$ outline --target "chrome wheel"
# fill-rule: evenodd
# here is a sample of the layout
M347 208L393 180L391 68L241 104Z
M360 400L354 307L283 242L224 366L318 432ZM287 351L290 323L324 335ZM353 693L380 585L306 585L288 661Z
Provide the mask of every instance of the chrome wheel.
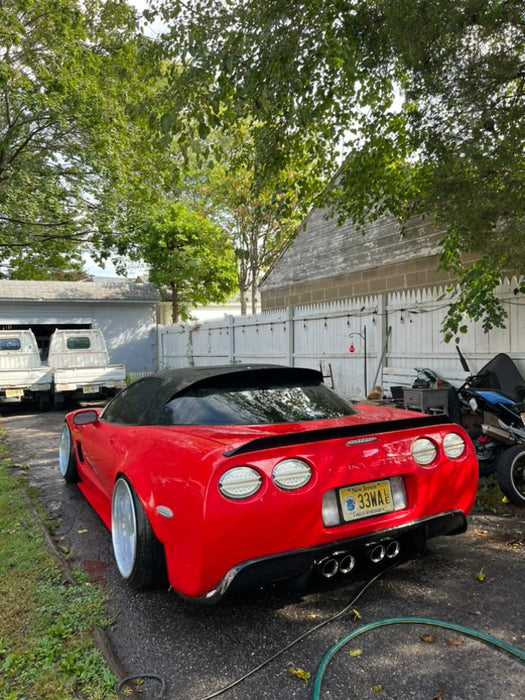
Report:
M61 475L67 483L74 483L78 481L78 477L76 457L72 438L70 430L67 424L64 425L61 435L59 450L59 471Z
M61 440L59 450L59 470L62 477L66 476L71 455L71 441L69 429L67 425L64 425L61 436Z
M118 478L113 492L111 517L113 549L118 569L123 578L129 579L134 570L137 551L137 519L133 496L130 486L124 478Z

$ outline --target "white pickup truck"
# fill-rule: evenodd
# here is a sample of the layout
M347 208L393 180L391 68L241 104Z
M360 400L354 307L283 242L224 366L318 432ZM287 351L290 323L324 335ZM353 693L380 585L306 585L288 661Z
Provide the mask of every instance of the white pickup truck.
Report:
M49 406L52 381L52 373L50 368L42 364L39 351L35 337L31 330L0 331L0 403L9 403L20 402L25 399L38 400L42 408Z
M85 330L56 330L51 336L49 348L48 363L53 373L54 389L54 401L55 407L60 406L66 397L75 398L86 398L92 396L106 396L111 395L125 386L126 372L125 364L110 364L109 357L102 331L98 329L87 329Z

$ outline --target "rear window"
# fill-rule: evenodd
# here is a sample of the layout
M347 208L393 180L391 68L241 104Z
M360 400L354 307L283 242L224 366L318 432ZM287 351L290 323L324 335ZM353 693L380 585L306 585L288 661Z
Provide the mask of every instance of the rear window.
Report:
M6 338L4 339L0 339L0 351L5 350L21 350L21 341L17 338Z
M354 414L356 409L335 393L322 384L298 385L286 385L278 384L274 386L196 388L176 396L165 405L161 418L161 424L180 425L221 425L244 424L268 424L302 422L338 418Z
M89 349L91 346L90 337L68 337L66 343L68 349L73 350L82 350Z

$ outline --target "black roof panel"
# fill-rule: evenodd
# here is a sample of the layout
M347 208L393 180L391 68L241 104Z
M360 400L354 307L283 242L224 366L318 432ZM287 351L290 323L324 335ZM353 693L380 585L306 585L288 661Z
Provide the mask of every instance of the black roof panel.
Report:
M245 364L189 367L163 371L155 375L163 381L163 393L173 396L182 392L191 386L200 385L241 386L250 384L255 381L269 384L276 381L323 382L323 376L320 371L307 368L294 368L282 365L249 363Z

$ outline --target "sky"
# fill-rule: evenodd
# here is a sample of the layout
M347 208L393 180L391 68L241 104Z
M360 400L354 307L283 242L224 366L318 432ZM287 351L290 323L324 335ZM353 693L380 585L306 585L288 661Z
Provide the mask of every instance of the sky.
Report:
M94 262L90 255L86 254L83 256L84 260L84 269L89 275L100 276L106 276L110 277L117 276L116 270L109 260L103 268Z

